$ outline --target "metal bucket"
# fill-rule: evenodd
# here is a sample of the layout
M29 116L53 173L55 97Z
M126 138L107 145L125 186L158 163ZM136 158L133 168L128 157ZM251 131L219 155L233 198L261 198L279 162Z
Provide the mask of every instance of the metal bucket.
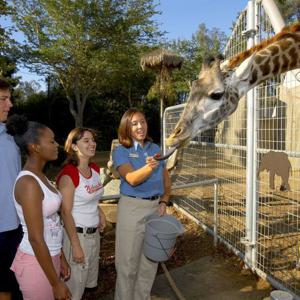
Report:
M271 300L293 300L293 296L289 293L285 291L279 290L275 290L271 292L270 295Z
M176 238L184 233L184 229L182 223L174 217L170 215L159 216L156 214L152 214L146 218L145 232L144 243L144 255L152 261L161 262L168 260L172 255L175 249Z

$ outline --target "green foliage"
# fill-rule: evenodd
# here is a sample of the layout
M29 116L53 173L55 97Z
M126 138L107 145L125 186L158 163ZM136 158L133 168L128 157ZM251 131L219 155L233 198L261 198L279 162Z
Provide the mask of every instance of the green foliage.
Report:
M13 107L14 113L23 114L27 116L29 120L34 120L45 124L51 128L55 132L56 139L62 146L68 133L73 127L72 116L68 112L68 102L66 98L62 89L56 88L51 91L50 95L44 92L35 93L28 95L26 101L17 101Z
M8 34L7 30L5 30L1 25L0 28L0 51L2 52L7 49L7 42L9 38L9 34ZM2 0L0 0L0 17L3 17L8 15L10 11L10 9L7 4L6 1Z
M148 124L148 131L150 136L153 140L155 143L160 144L160 116L159 107L155 102L149 101L143 101L139 107L145 114Z
M164 106L170 106L174 104L177 96L174 83L172 76L169 76L168 79L162 80L163 89L162 90L161 84L161 80L157 74L157 78L156 80L149 90L147 95L147 99L152 100L157 100L163 97L164 101Z
M46 75L54 75L57 81L53 87L50 83L48 93L37 93L29 83L19 87L19 100L15 107L16 111L26 114L29 118L46 124L54 130L58 141L62 145L68 133L74 126L73 121L76 120L76 125L81 126L84 119L84 125L93 128L97 131L98 150L108 150L112 139L117 137L117 130L121 116L128 107L135 106L145 111L149 124L149 132L157 143L160 139L159 105L157 101L146 101L147 92L151 99L159 99L159 85L148 91L155 81L155 73L148 71L142 72L139 65L140 57L153 48L153 44L158 44L161 36L153 17L157 12L153 0L96 0L92 1L80 0L13 0L15 11L14 19L18 27L25 35L27 42L22 48L22 62L33 71ZM172 105L183 100L189 91L189 82L196 79L204 54L216 54L221 52L225 43L225 35L217 29L208 30L203 23L191 40L180 40L170 42L167 47L185 58L182 70L174 70L165 88L168 99L166 105Z
M6 79L11 85L13 87L15 87L17 85L19 81L19 77L15 77L14 75L17 71L16 60L11 58L9 55L0 55L0 77L2 77Z
M18 102L22 102L26 101L32 96L35 94L37 94L40 89L40 84L37 82L33 80L34 81L26 82L28 81L22 82L20 82L16 88L14 90L14 96L16 101Z
M70 111L76 121L76 125L82 125L84 108L87 100L90 95L106 89L121 82L125 94L131 88L125 85L121 78L125 78L127 83L136 74L138 58L143 44L155 42L160 36L157 26L152 17L157 13L153 0L97 0L91 1L79 0L75 1L67 0L13 0L16 13L14 19L19 29L23 32L27 39L27 44L22 48L24 61L31 69L42 74L53 73L58 77L66 93L69 104Z
M16 63L16 51L15 47L17 43L11 38L12 28L4 28L0 26L0 77L4 77L9 81L12 86L16 86L18 82L18 78L13 78L13 76L17 70ZM5 17L11 14L11 7L8 6L6 1L0 0L0 17Z
M275 0L276 3L286 22L289 23L300 21L300 4L299 0Z
M50 89L48 93L42 92L37 93L31 84L21 84L16 91L19 95L13 108L13 112L26 115L31 120L35 120L47 125L54 131L57 140L62 147L68 134L74 127L71 114L68 111L68 101L62 88L52 79L54 83L50 84ZM92 128L97 131L97 150L110 150L111 140L117 137L117 131L121 117L129 106L129 101L124 96L122 89L102 90L101 95L91 95L90 99L87 103L85 113L85 126ZM155 103L139 99L145 94L152 83L152 77L145 76L140 78L134 83L132 95L136 95L136 98L131 99L133 106L138 107L146 112L149 119L150 129L151 136L157 141L159 141L159 120L158 107ZM59 162L63 161L63 156L60 157Z
M216 28L210 29L212 30L206 28L205 24L200 24L197 32L193 35L191 40L173 40L167 45L185 59L181 70L175 71L172 77L172 84L176 97L176 102L180 103L184 101L188 93L191 82L195 80L198 76L203 59L206 55L217 55L222 53L227 41L227 37L225 33Z

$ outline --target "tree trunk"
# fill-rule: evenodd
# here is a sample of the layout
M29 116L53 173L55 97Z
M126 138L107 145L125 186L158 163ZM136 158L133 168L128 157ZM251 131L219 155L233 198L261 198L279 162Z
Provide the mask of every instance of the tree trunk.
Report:
M77 118L75 120L75 126L78 127L82 127L83 126L82 117L81 119L79 115L77 115Z
M69 110L74 119L75 123L75 127L76 126L77 120L77 113L75 109L74 102L74 101L71 96L67 93L67 97L69 104Z
M67 98L69 102L69 110L74 119L76 128L77 127L82 127L83 125L83 116L84 110L86 103L87 95L81 95L81 98L79 94L75 95L76 99L76 109L75 110L74 99L68 95L67 94Z
M131 83L129 83L128 92L127 99L128 97L129 106L130 108L134 106L133 105L131 95Z
M83 116L86 103L87 97L87 95L86 94L82 94L81 97L80 106L78 110L78 117L76 122L76 126L78 127L82 127L83 125Z
M82 127L83 125L83 114L86 103L86 102L88 95L88 91L84 92L80 92L77 79L76 81L75 79L74 86L71 87L73 88L68 88L68 86L60 77L60 81L65 91L67 99L69 103L69 110L74 119L76 128L77 127ZM75 99L71 96L74 95ZM76 104L75 106L75 102L76 100Z

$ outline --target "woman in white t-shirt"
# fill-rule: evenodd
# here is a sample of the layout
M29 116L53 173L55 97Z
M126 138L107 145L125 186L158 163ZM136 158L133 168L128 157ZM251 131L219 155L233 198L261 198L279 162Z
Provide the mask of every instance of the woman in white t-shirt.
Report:
M71 294L64 282L70 275L70 269L61 250L62 246L62 236L63 232L58 213L61 203L61 195L47 178L43 171L45 164L49 161L56 160L58 155L58 145L54 139L54 135L51 129L44 125L36 122L28 122L26 118L21 116L12 116L7 123L7 132L14 136L16 143L27 155L27 159L23 168L16 180L14 188L14 200L16 208L24 234L11 268L15 273L17 279L24 298L24 300L38 300L71 299Z
M65 150L68 156L63 168L57 178L57 185L63 197L62 204L61 215L64 222L65 232L63 247L65 255L71 267L71 276L67 284L72 293L72 300L81 300L85 288L96 288L98 281L100 242L100 236L98 230L103 231L106 223L105 216L98 204L99 199L103 193L103 187L100 178L100 170L98 166L90 161L95 154L96 149L95 134L91 129L85 128L75 128L68 135L65 145Z

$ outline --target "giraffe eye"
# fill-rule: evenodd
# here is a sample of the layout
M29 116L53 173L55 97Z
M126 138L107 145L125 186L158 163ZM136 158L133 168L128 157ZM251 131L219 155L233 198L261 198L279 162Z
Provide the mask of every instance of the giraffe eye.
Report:
M223 97L224 93L225 92L214 92L216 93L212 93L208 96L212 99L215 100L219 100Z

